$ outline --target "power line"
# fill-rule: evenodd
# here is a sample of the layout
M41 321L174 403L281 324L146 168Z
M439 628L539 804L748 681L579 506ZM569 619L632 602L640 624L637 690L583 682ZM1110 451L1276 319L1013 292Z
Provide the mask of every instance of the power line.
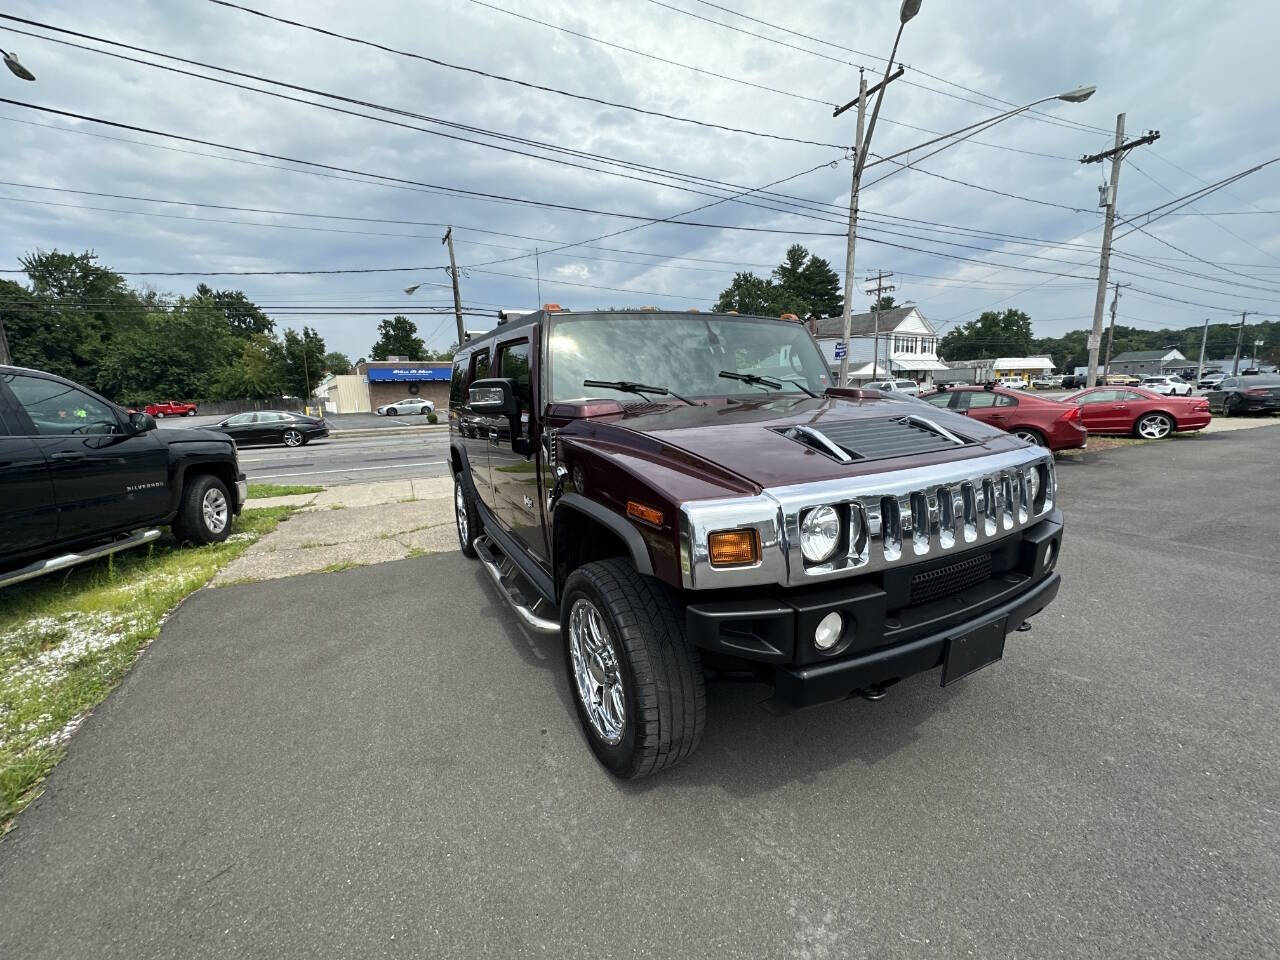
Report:
M818 37L803 33L776 23L754 17L709 0L694 0L696 2L732 15L782 32L854 54L882 61L888 59L881 55L855 49ZM909 66L913 72L972 94L1012 107L1017 105L1012 102L972 88L913 66ZM1037 119L1045 120L1053 124L1093 132L1107 132L1104 128L1050 116L1029 109L1026 113ZM902 82L945 96L955 96L915 82L906 80Z
M491 4L482 0L467 0L472 3L509 16L542 26L592 42L671 66L752 88L824 106L836 107L834 103L797 93L722 74L608 41ZM226 0L209 0L213 2L229 6Z
M11 32L133 63L288 101L487 148L602 174L707 196L719 196L683 184L691 183L725 191L746 191L745 187L708 178L508 134L295 84L46 24L1 14L0 18L16 20L50 30L255 81L405 117L409 117L453 129L630 170L656 174L684 183L672 183L595 167L438 130L426 128L329 104L292 96L278 91L249 86L219 77L208 76L165 64L152 62L10 27L0 27ZM810 209L822 210L827 204L801 197L764 193L760 198L772 201L775 196L787 201L780 207L742 201L746 205L786 213L796 213L790 208L800 204L806 212L797 214L811 216Z
M178 134L21 101L0 97L0 102L33 110L190 143L334 171L385 180L391 185L404 185L427 188L474 199L493 199L535 207L650 222L655 222L653 217L600 210L568 204L562 204L447 186L376 173L315 161L290 157ZM662 222L685 226L813 236L844 236L843 232L794 231L760 227L714 224L665 218ZM830 165L823 163L795 175L774 182L779 183ZM735 197L724 197L720 202L731 200Z

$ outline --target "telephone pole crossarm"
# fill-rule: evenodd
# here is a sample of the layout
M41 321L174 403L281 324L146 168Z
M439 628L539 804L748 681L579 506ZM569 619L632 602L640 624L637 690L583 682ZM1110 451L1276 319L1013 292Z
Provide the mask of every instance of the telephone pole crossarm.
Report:
M1124 153L1139 146L1153 143L1161 137L1159 131L1151 130L1144 136L1093 155L1082 156L1080 162L1084 164L1090 164L1111 158L1118 153Z
M882 87L888 83L901 77L905 71L905 67L900 66L891 75L867 89L865 95L869 96L875 93ZM833 117L837 117L858 104L858 97L845 104L834 109L833 113Z

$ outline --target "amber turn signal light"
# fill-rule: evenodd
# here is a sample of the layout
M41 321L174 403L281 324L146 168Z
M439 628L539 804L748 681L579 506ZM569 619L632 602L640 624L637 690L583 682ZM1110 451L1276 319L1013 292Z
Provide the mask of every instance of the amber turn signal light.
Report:
M660 510L630 499L627 503L627 515L656 526L661 526L663 521L663 512Z
M713 532L708 539L709 558L712 566L723 567L752 565L759 561L759 544L756 531L739 529Z

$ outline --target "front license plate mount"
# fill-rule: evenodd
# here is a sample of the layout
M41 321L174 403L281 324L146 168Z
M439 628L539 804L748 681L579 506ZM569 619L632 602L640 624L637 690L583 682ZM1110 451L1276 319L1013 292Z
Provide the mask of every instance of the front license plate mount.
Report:
M946 686L967 676L1001 659L1005 645L1007 618L1002 618L994 622L948 640L942 675L941 685Z

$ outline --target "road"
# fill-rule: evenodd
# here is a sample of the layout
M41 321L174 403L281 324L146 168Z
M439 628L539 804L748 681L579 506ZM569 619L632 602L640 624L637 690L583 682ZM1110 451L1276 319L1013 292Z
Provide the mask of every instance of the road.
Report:
M441 429L423 429L418 418L393 419L356 414L328 418L335 432L327 439L313 441L300 448L292 449L281 446L245 446L240 449L240 462L250 482L313 484L327 485L447 475L448 432ZM161 429L213 426L221 417L166 418L157 422ZM371 435L344 436L345 430L385 430L386 436Z
M372 957L745 958L804 957L1275 958L1280 937L1280 690L1274 670L1280 513L1272 509L1280 431L1266 428L1109 451L1058 466L1067 522L1061 594L1029 633L1012 635L1004 661L946 690L933 673L898 684L881 703L854 700L780 718L760 710L761 686L712 684L700 752L667 774L635 784L615 782L593 762L573 718L558 640L523 634L478 567L451 552L332 574L200 591L179 608L127 679L72 739L69 754L0 850L0 956L32 958Z

